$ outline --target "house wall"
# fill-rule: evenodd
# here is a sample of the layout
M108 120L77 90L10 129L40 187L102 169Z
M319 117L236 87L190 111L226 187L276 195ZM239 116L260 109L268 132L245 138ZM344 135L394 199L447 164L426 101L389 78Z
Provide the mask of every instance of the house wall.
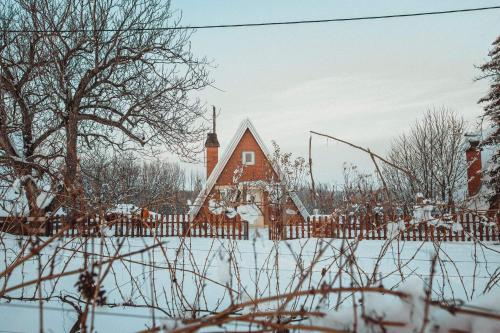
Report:
M267 181L276 176L267 158L264 153L260 148L256 140L248 129L247 129L239 142L221 174L217 180L215 185L234 185L233 181L234 171L242 165L242 158L241 156L243 151L255 151L255 165L250 165L244 166L243 173L238 182L247 181L253 181L260 180Z
M249 129L247 129L230 157L225 167L216 181L215 185L200 210L203 214L198 213L196 220L208 212L208 201L213 197L217 198L217 188L229 186L234 186L241 182L262 181L270 182L272 179L277 180L278 177L274 171L269 160L267 158ZM243 171L241 176L235 183L234 175L234 171L239 169L242 165L242 151L251 151L255 152L255 165L247 165L243 167ZM268 224L270 216L268 209L262 209L263 213L263 220L264 224ZM299 210L291 200L287 200L287 207L291 209L296 210L298 215L300 216ZM267 195L263 194L262 196L264 200L263 206L267 206Z
M481 178L482 173L481 152L477 145L472 145L466 152L466 158L468 165L467 171L468 183L467 181L468 189L468 194L470 197L476 195L479 191L481 186L482 176Z

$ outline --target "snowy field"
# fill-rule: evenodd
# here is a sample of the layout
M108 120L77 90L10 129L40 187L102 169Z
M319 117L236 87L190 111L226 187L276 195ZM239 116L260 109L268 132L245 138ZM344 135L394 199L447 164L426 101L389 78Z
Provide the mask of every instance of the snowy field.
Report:
M105 276L102 284L108 306L97 307L93 314L95 332L133 332L164 324L171 326L176 322L170 318L192 318L194 308L196 318L223 309L230 304L296 290L298 284L304 276L300 289L306 289L327 284L331 287L348 286L377 286L410 292L415 288L429 285L433 255L437 254L431 297L438 300L460 299L465 302L482 300L485 289L488 298L500 299L498 280L500 261L500 246L497 242L477 244L468 242L435 244L430 242L377 241L345 242L341 240L314 239L277 242L267 240L267 229L262 236L252 230L251 239L238 241L197 238L161 238L159 243L151 238L126 238L58 240L44 248L40 257L35 256L14 270L7 283L6 289L38 278L39 267L43 268L42 276L81 269L84 264L84 252L91 253L87 258L88 267L103 260L108 260L97 273ZM0 332L38 332L40 325L39 301L20 302L15 298L48 298L43 307L43 325L46 332L69 332L77 317L71 304L60 301L63 297L74 302L81 297L75 285L80 273L43 281L40 291L35 284L6 293L0 304ZM21 254L26 239L4 234L0 246L1 272ZM311 296L299 298L290 304L288 308L299 307L306 304L312 308L320 306L327 311L335 306L349 303L349 293L331 295L325 299ZM274 309L277 303L262 303L258 310ZM131 252L138 252L156 244L156 246L144 252L127 255ZM389 309L391 304L381 302L380 306ZM110 265L109 259L123 254ZM232 328L245 330L242 326ZM29 247L23 250L29 254Z

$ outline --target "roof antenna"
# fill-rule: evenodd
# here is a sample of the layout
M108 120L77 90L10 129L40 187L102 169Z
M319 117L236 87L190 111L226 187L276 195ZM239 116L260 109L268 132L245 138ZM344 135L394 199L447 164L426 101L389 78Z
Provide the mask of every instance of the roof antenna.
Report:
M213 129L212 133L216 133L216 108L213 104L212 106L213 108Z

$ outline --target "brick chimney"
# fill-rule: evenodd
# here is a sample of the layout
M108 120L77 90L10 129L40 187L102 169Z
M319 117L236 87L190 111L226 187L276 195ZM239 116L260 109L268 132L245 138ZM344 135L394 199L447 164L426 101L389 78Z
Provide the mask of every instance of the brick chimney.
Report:
M211 173L215 167L218 161L218 150L220 146L217 138L216 129L216 113L215 106L213 106L213 125L212 132L207 134L207 138L205 143L206 157L206 178L208 179Z
M477 194L481 186L482 176L481 150L479 147L479 137L476 135L468 134L469 147L466 151L467 171L468 196L471 197Z

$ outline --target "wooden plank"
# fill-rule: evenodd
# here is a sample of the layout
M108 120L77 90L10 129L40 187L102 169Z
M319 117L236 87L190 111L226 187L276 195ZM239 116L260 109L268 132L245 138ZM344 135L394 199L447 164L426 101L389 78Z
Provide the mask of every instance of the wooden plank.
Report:
M370 219L368 215L366 215L364 221L365 219L365 238L369 240L370 239L372 239L371 227L371 223Z
M182 237L184 237L184 227L181 220L180 214L176 211L175 217L176 221L177 232L177 236Z
M356 217L353 217L351 225L352 234L352 238L350 239L356 239L358 235L358 233L359 225Z
M479 222L478 221L479 237L480 241L484 241L484 227L483 223Z
M477 240L478 238L478 230L477 225L478 223L476 219L476 216L473 216L473 220L472 224L473 230L474 240Z

